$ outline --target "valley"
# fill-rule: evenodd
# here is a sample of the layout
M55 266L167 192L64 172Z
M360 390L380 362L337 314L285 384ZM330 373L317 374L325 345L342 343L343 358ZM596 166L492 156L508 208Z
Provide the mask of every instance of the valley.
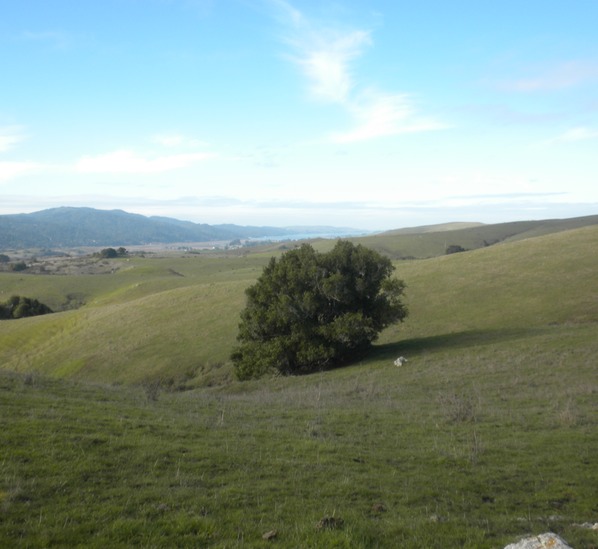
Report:
M369 356L347 367L301 377L277 377L245 382L235 381L229 359L247 287L255 281L272 254L283 254L282 244L241 251L190 254L176 251L108 260L104 274L69 272L65 274L0 273L2 297L17 294L35 297L59 313L0 323L0 447L0 546L38 546L265 547L271 545L325 547L502 547L529 533L555 531L576 548L598 545L597 532L577 525L597 520L595 488L598 483L597 376L595 356L598 352L597 226L586 226L425 259L395 260L396 276L406 281L407 321L384 331ZM387 234L369 238L368 245L388 246ZM399 369L392 364L399 355L408 359ZM313 243L326 249L325 240Z

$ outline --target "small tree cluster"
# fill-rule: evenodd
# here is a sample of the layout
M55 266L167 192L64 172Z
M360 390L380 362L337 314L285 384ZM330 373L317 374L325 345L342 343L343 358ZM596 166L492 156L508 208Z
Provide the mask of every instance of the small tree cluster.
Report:
M238 339L240 343L232 355L237 377L243 379L258 377L270 371L277 371L284 374L306 373L343 364L361 355L378 336L382 329L405 318L407 311L401 300L404 289L404 282L391 277L394 268L390 260L374 251L347 241L339 241L330 253L318 253L308 244L283 254L279 260L272 258L255 285L245 290L249 302L241 315Z
M27 265L24 261L19 261L15 263L12 263L10 267L12 271L17 272L19 272L27 270L28 266Z
M445 250L445 254L448 255L468 251L460 245L452 244L448 246L447 246Z
M16 319L47 314L54 312L49 307L35 299L19 296L12 296L7 301L0 305L0 319L4 320L9 319Z
M124 257L129 253L124 247L120 247L117 249L111 248L106 248L101 250L97 255L102 258L108 259L113 258Z

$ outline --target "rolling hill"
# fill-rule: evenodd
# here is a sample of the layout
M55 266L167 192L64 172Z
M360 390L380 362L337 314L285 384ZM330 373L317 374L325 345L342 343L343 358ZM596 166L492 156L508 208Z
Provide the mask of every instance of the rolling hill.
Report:
M596 547L598 532L582 525L595 523L598 448L596 356L598 352L598 226L589 226L429 259L396 262L398 276L406 281L410 315L404 324L386 329L368 357L350 366L308 376L275 378L241 383L232 380L228 354L234 341L245 288L258 277L270 254L150 256L112 259L113 275L43 275L0 272L0 292L32 295L58 309L74 300L80 307L45 316L3 322L0 326L0 547L272 547L460 547L495 549L532 533L556 532L573 547ZM402 368L392 366L400 354L409 359Z
M114 275L53 276L0 273L3 295L19 294L37 298L57 311L71 302L84 303L82 307L46 316L4 323L0 335L0 362L4 368L20 371L41 371L53 375L100 381L138 382L146 377L201 377L201 372L215 365L225 364L235 341L238 318L244 303L244 289L256 279L268 258L267 254L254 253L243 257L214 258L210 256L113 259ZM406 280L411 314L406 324L383 334L382 342L405 338L438 337L453 333L474 330L524 329L554 324L596 322L598 318L595 274L598 270L598 258L587 251L598 247L598 225L421 261L404 261L399 264L398 276Z
M457 245L467 250L471 250L491 246L495 244L514 241L598 224L598 215L575 218L513 222L496 224L454 223L402 229L365 237L358 239L361 243L395 259L424 258L439 256L444 254L447 247L451 245Z

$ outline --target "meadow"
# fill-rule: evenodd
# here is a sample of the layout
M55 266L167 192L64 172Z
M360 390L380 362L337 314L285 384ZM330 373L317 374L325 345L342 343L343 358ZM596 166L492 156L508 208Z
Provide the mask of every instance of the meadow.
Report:
M174 254L114 260L114 274L61 276L0 273L1 295L27 294L63 312L0 324L0 546L13 547L502 547L526 535L553 530L577 548L598 547L598 532L579 525L598 521L597 353L598 349L598 227L587 227L429 259L397 262L397 276L406 281L410 315L405 323L386 330L367 358L349 367L301 377L280 377L240 383L233 379L229 358L246 287L256 279L271 253L223 256ZM391 363L401 354L409 361L399 369Z

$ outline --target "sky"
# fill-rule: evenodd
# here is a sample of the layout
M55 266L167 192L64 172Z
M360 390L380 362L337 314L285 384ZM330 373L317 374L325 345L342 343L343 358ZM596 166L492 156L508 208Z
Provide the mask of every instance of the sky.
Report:
M408 1L387 0L0 0L0 214L26 213L59 206L83 206L173 217L201 223L280 226L327 225L379 230L457 221L501 222L598 214L598 6L597 0Z

